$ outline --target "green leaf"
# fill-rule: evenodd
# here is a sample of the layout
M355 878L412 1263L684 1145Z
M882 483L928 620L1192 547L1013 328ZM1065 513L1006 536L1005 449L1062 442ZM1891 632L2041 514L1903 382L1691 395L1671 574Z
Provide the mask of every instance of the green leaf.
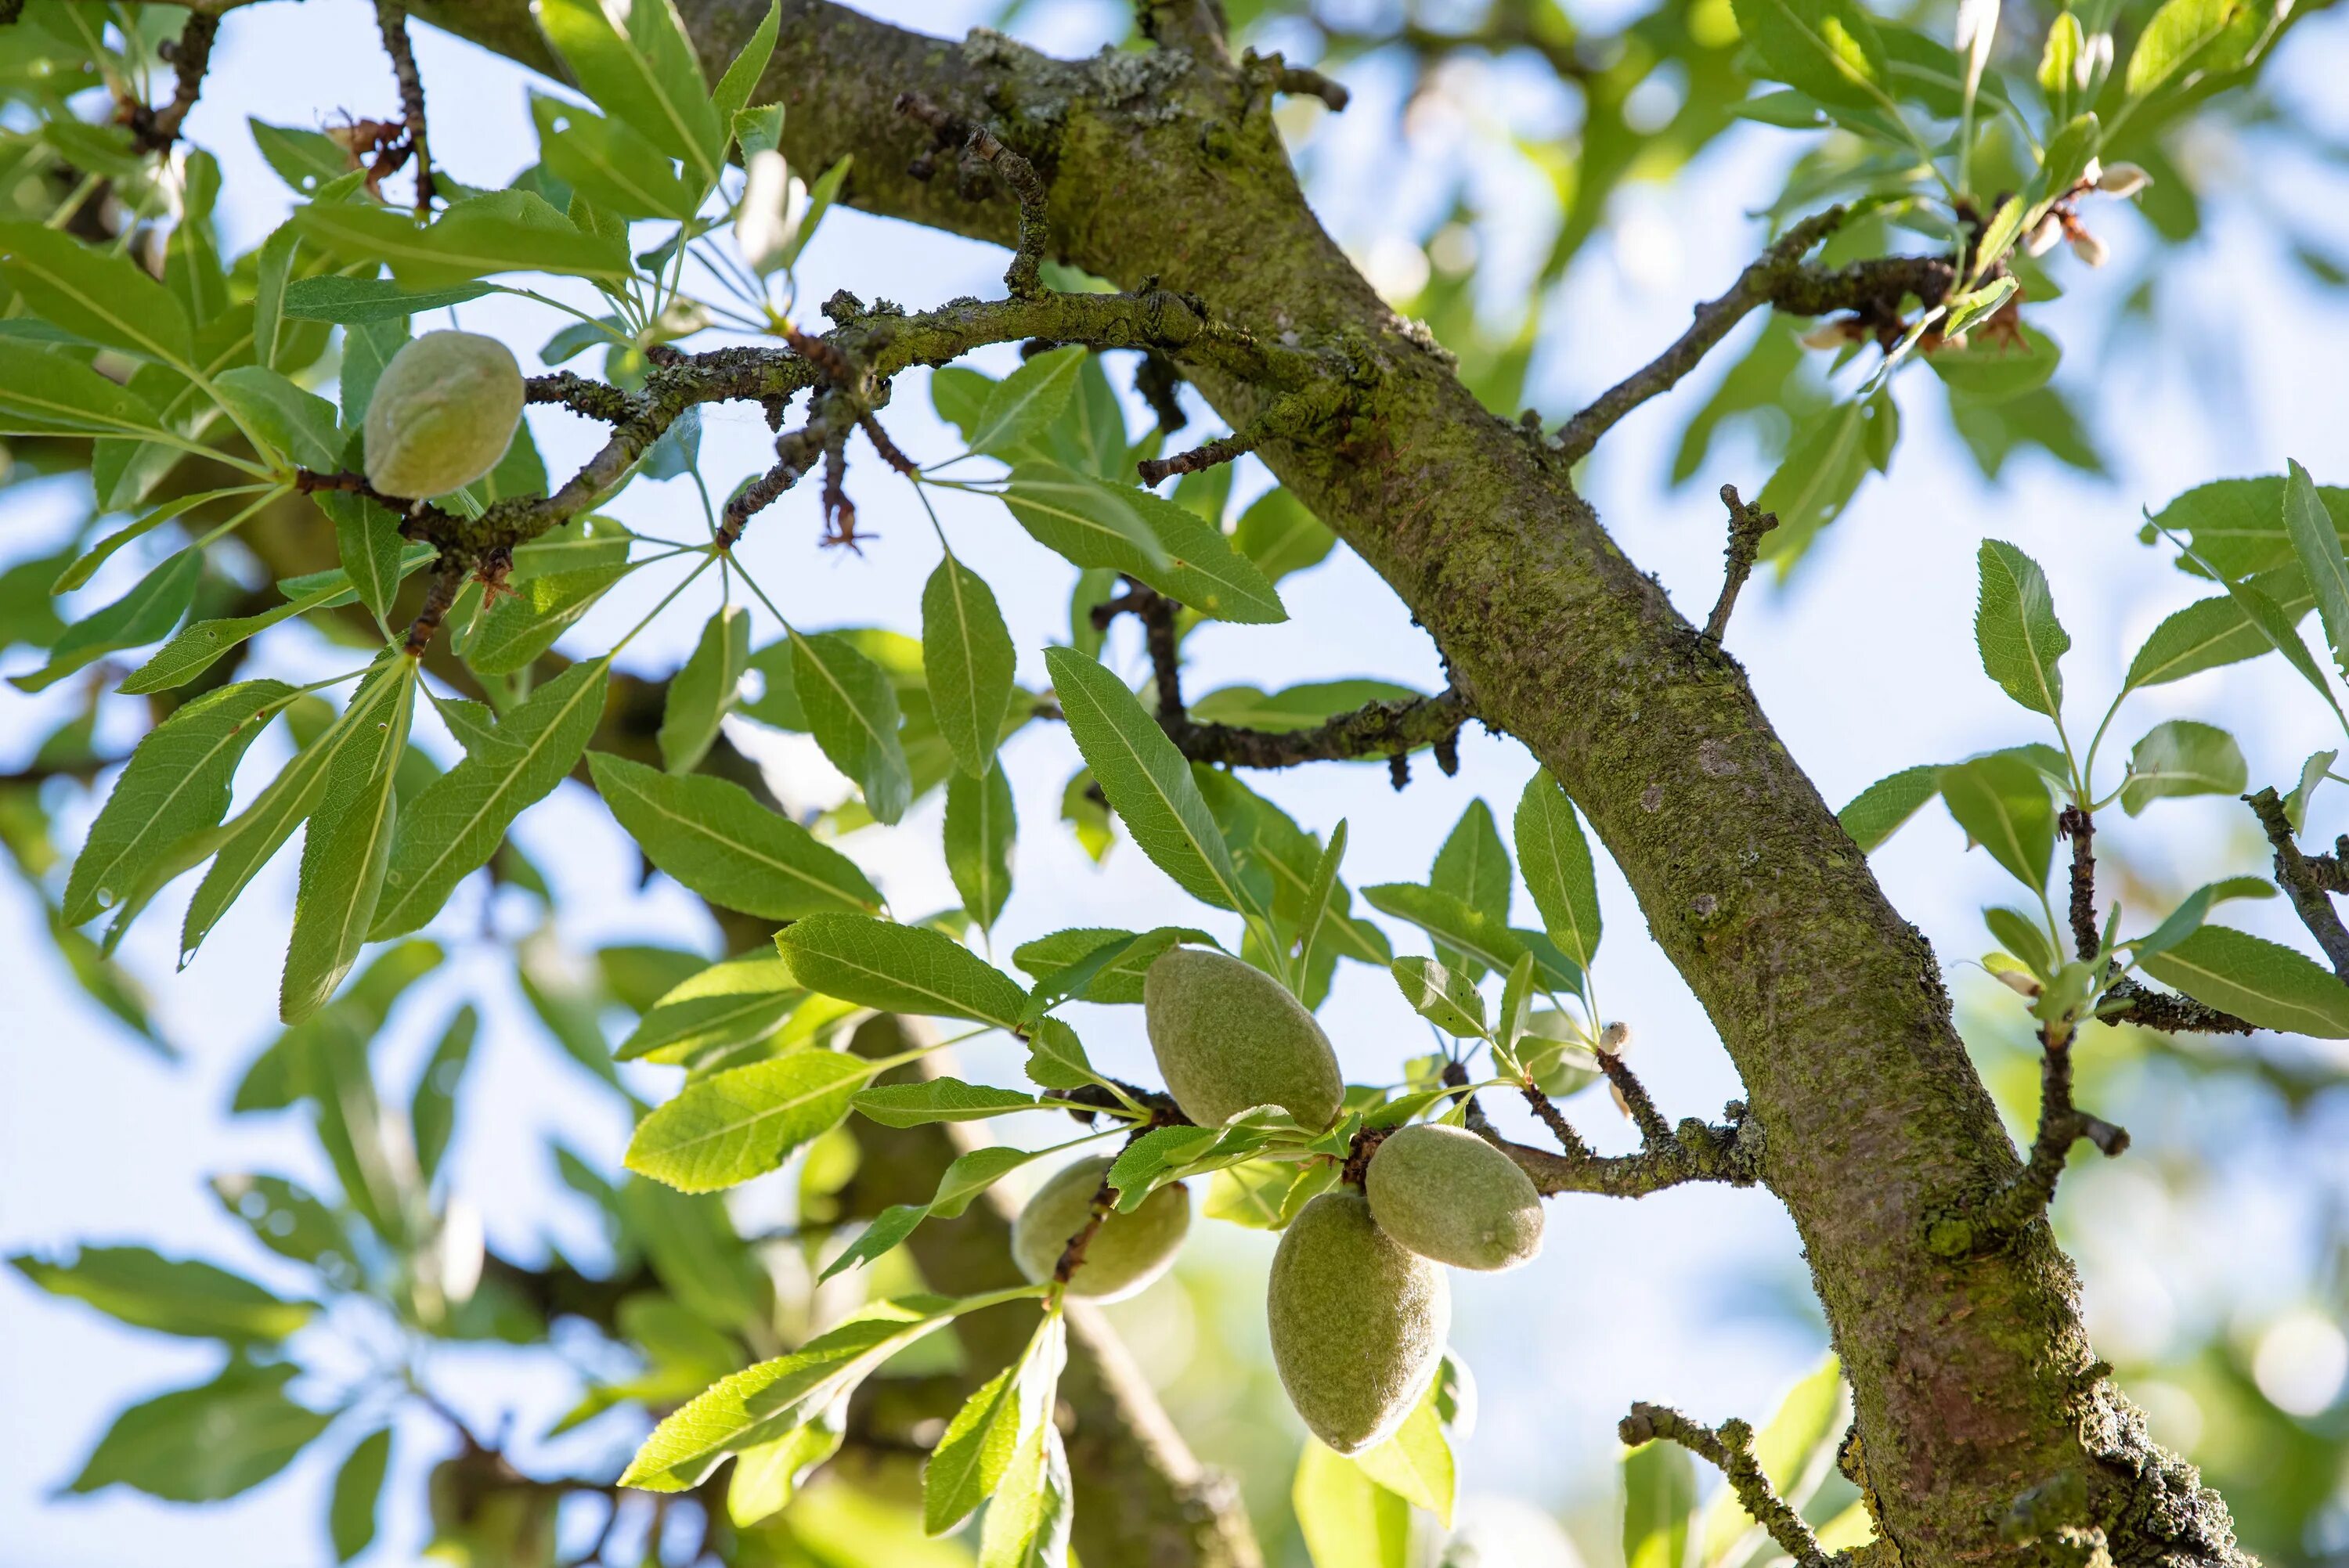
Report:
M1761 558L1779 563L1782 575L1803 555L1818 531L1835 521L1850 501L1871 466L1868 447L1872 405L1854 400L1837 404L1797 424L1789 449L1754 501L1756 509L1777 513L1781 525L1764 537ZM1781 0L1755 0L1760 5L1777 5Z
M874 1304L855 1317L810 1340L799 1349L723 1379L663 1420L642 1444L619 1484L663 1492L686 1491L699 1484L726 1456L773 1440L813 1417L892 1356L949 1322L958 1312L1030 1293L1020 1291L997 1296L956 1299L920 1295Z
M853 1243L832 1260L818 1275L819 1283L881 1258L905 1242L930 1213L929 1204L896 1204L885 1209L863 1228Z
M1265 575L1223 535L1185 507L1137 487L1107 484L1049 461L1029 460L1015 468L1001 498L1023 527L1040 542L1081 567L1104 567L1123 573L1206 614L1238 624L1273 624L1286 619L1287 613Z
M2130 949L2133 960L2138 965L2175 948L2202 927L2213 905L2229 898L2264 898L2275 895L2277 888L2259 878L2239 877L2206 884L2189 895L2147 936L2125 942L2121 944Z
M150 882L181 846L217 827L229 806L234 772L245 751L294 689L277 681L242 682L204 695L182 706L140 742L93 824L73 867L61 906L66 923L78 925L110 907L140 903L158 886Z
M504 273L547 273L620 285L634 274L625 245L611 238L584 232L539 196L527 191L502 191L467 198L451 206L429 226L419 226L404 212L376 207L316 204L296 209L292 219L305 241L340 261L388 261L402 287L425 292Z
M838 1452L846 1437L836 1412L823 1412L785 1436L740 1452L730 1480L727 1501L729 1516L737 1528L755 1524L788 1506L811 1471Z
M96 249L64 233L30 222L0 222L0 275L40 317L81 337L184 369L194 360L193 328L181 301L127 256Z
M1068 346L1036 356L988 388L968 441L972 449L1009 459L1036 439L1058 418L1070 401L1090 351L1081 346Z
M348 155L332 139L316 130L277 126L249 118L247 123L260 153L274 172L298 194L308 196L351 171Z
M1277 583L1285 576L1319 564L1336 545L1336 535L1285 488L1266 492L1242 512L1231 535L1234 545L1258 568L1268 583Z
M881 897L854 863L790 820L760 805L741 786L707 776L675 777L609 754L591 751L587 758L595 785L620 823L658 869L721 906L772 920L792 919L825 910L877 908Z
M1888 102L1882 88L1889 69L1882 43L1864 7L1853 0L1735 0L1733 6L1740 31L1762 57L1766 73L1825 103L1864 108L1882 107Z
M62 594L84 586L101 565L121 548L194 508L225 499L245 497L260 493L267 486L248 484L223 488L176 497L121 528L86 551L72 555L70 562L47 588L51 594ZM5 387L0 387L0 397L5 397Z
M1429 885L1452 895L1499 924L1506 925L1513 881L1510 864L1489 807L1480 799L1472 799L1435 856Z
M862 1058L830 1050L806 1049L690 1081L676 1098L653 1110L639 1124L626 1153L626 1168L687 1192L717 1191L777 1168L797 1150L843 1120L855 1092L872 1078L873 1066Z
M471 1059L481 1017L473 1005L466 1004L451 1017L417 1080L410 1109L411 1134L419 1178L428 1188L435 1177L452 1134L460 1087Z
M971 1395L945 1430L923 1469L924 1530L932 1536L945 1533L962 1522L996 1490L1011 1460L1021 1433L1019 1384L1022 1363L1007 1367Z
M1392 1437L1355 1456L1353 1462L1370 1480L1414 1506L1431 1511L1444 1528L1451 1529L1457 1481L1455 1460L1437 1409L1437 1384L1432 1382L1425 1395Z
M300 1369L289 1363L263 1367L234 1360L212 1383L169 1393L123 1410L106 1433L67 1490L83 1494L119 1482L164 1500L183 1502L216 1501L238 1495L281 1471L333 1418L293 1403L283 1390Z
M380 683L366 684L327 729L305 745L255 799L220 830L214 861L194 896L183 922L181 944L183 964L249 882L317 806L336 760L356 745L372 744L372 729L389 690Z
M1255 900L1241 886L1226 844L1181 754L1127 688L1099 663L1069 648L1048 648L1045 658L1072 737L1109 801L1147 856L1194 897L1218 907L1247 913L1256 909Z
M819 913L797 921L776 934L775 944L801 984L821 994L887 1012L965 1018L1009 1029L1017 1026L1027 997L1013 981L941 932L859 915Z
M342 445L334 405L300 387L278 371L251 364L224 370L213 380L220 400L249 428L296 465L316 471L332 472L342 467Z
M2297 461L2290 461L2283 501L2284 525L2299 563L2313 590L2315 601L2337 666L2349 672L2349 563L2330 514L2308 473Z
M1309 974L1313 958L1339 887L1338 875L1348 843L1349 821L1341 818L1331 830L1328 843L1320 856L1297 921L1297 951L1300 970Z
M1868 787L1838 813L1838 820L1863 852L1871 852L1940 792L1940 765L1920 765L1898 771Z
M350 706L367 704L368 714L357 723L355 743L340 748L329 769L305 838L280 1006L281 1017L290 1025L308 1016L326 1002L357 958L374 917L389 862L397 814L394 783L409 730L420 661L394 653L367 676L367 685L381 694L370 703L365 691Z
M10 1258L14 1267L34 1284L54 1295L78 1299L130 1326L190 1337L214 1337L235 1342L282 1340L305 1326L317 1310L315 1303L287 1300L238 1275L200 1261L168 1259L145 1247L84 1247L72 1262L57 1263L25 1254Z
M2060 200L2080 180L2100 147L2102 133L2099 117L2093 112L2085 112L2073 118L2049 139L2041 160L2040 179L2033 188L2044 200ZM2049 48L2056 47L2054 29L2050 31Z
M2124 78L2124 91L2129 99L2142 98L2164 85L2191 63L2205 47L2224 35L2242 6L2242 0L2168 0L2147 24L2129 57Z
M1070 1540L1074 1512L1073 1485L1059 1429L1050 1421L1040 1422L1022 1443L1007 1472L1007 1480L989 1507L982 1530L978 1568L1064 1568L1070 1560Z
M284 311L288 317L350 325L397 321L474 300L492 292L492 285L471 282L423 292L408 291L393 280L328 275L290 281L285 289Z
M339 557L347 578L358 598L380 624L387 620L402 578L406 543L400 532L400 518L394 511L367 498L346 494L321 493L314 498L334 522Z
M954 1078L938 1078L912 1083L885 1085L863 1090L854 1098L853 1108L869 1119L886 1126L902 1128L935 1123L975 1120L1043 1108L1047 1102L1019 1091L972 1085Z
M1546 769L1536 772L1522 793L1514 821L1514 835L1524 876L1550 938L1585 971L1595 957L1601 929L1593 861L1572 803Z
M895 693L885 672L844 636L832 633L807 634L789 630L793 650L794 690L819 745L832 763L858 785L872 817L884 823L898 822L911 799L911 774L899 734L900 712Z
M670 681L657 740L665 769L673 775L694 770L719 735L721 718L733 706L750 661L750 617L743 606L730 605L719 609L707 624L694 651Z
M730 64L711 95L712 106L722 126L733 124L734 117L744 109L771 58L779 33L781 0L771 0L767 13Z
M1658 1440L1647 1444L1624 1456L1622 1463L1626 1501L1622 1536L1625 1568L1679 1568L1685 1562L1687 1540L1696 1491L1693 1464L1687 1451L1672 1442Z
M490 736L469 742L465 758L404 804L399 818L384 893L368 933L370 940L382 941L419 928L433 917L464 877L490 861L518 814L553 790L574 769L604 714L609 665L601 660L571 666L505 714Z
M995 597L986 583L948 551L928 580L922 593L922 649L934 719L965 773L982 778L990 770L1013 688L1016 654Z
M1983 911L1986 924L2005 953L2022 961L2033 974L2044 979L2054 975L2061 962L2044 930L2025 913L2005 906L1995 906Z
M2296 562L2297 555L2286 529L2283 504L2287 475L2216 480L2183 491L2149 520L2158 531L2188 536L2193 547L2179 567L2202 575L2235 579ZM2314 487L2337 532L2349 539L2349 488L2321 485ZM2263 581L2262 588L2274 594L2274 588Z
M623 13L604 0L543 0L537 10L540 24L579 84L601 108L627 123L670 157L682 160L690 178L705 191L716 185L729 133L702 76L691 44L668 0L635 0ZM625 31L614 18L625 15Z
M10 684L27 694L41 691L109 653L158 642L171 633L191 603L203 566L203 552L191 546L181 550L153 569L119 599L66 628L50 645L48 664L33 674L10 677Z
M169 434L155 408L140 395L77 361L32 344L0 338L0 434L82 433L147 438Z
M349 589L329 587L250 616L195 621L180 630L116 688L124 695L144 695L183 686L239 645L270 627L317 609L350 602Z
M544 167L603 211L623 218L687 221L694 215L703 189L680 177L669 158L624 121L607 119L576 105L533 93L531 108Z
M2047 580L2036 562L2011 544L1986 539L1978 551L1981 583L1974 632L1985 673L2023 707L2060 720L2063 692L2058 660L2070 646L2070 639L2056 617Z
M2322 671L2296 630L2296 620L2253 582L2221 579L2228 594L2265 642L2276 649L2341 717L2342 709Z
M686 1064L703 1053L748 1043L773 1033L807 996L785 962L774 952L751 952L707 967L678 983L647 1009L616 1054L618 1060L645 1059Z
M2321 1038L2349 1038L2349 985L2297 951L2230 928L2204 925L2168 951L2147 958L2142 965L2147 974L2196 1000L2234 1014L2260 1026Z
M1457 1037L1485 1037L1488 1032L1484 1020L1483 1000L1471 982L1432 958L1406 957L1394 960L1389 967L1409 1005L1436 1027Z
M985 931L992 928L1007 902L1011 883L1011 851L1017 827L1012 792L1004 770L997 768L981 779L958 771L947 780L944 833L947 866L968 914Z
M1411 1503L1378 1483L1357 1463L1307 1438L1291 1490L1292 1507L1314 1568L1404 1568L1410 1558Z
M2124 684L2124 691L2178 680L2200 671L2253 658L2272 651L2275 645L2235 595L2225 594L2191 603L2165 618L2143 644L2130 664ZM2285 566L2255 575L2251 583L2281 611L2286 625L2294 627L2314 602L2314 592L2297 567Z
M285 1179L266 1175L236 1173L213 1176L210 1185L222 1206L247 1227L256 1241L279 1255L316 1267L336 1286L346 1288L358 1282L357 1266L351 1260L352 1244L332 1211L306 1190Z
M1270 694L1251 686L1230 686L1211 690L1187 705L1191 716L1201 722L1223 724L1264 730L1288 731L1317 727L1339 714L1349 713L1373 702L1399 702L1418 699L1424 695L1408 686L1381 680L1359 678L1297 684Z
M2027 763L2008 754L1992 754L1942 769L1940 777L1940 792L1952 816L1974 841L1981 843L1999 864L2033 890L2044 890L2051 862L2054 832L2054 812L2046 779Z
M2131 750L2127 777L2121 792L2124 808L2130 816L2138 815L2156 799L2202 794L2240 795L2247 787L2247 764L2233 737L2225 730L2192 720L2175 719L2156 726Z
M376 1537L378 1505L392 1448L392 1429L387 1426L368 1435L354 1447L337 1471L332 1489L328 1517L330 1540L338 1563L347 1563L367 1550Z
M536 661L616 583L634 568L621 564L556 573L530 578L485 614L465 653L467 663L482 675L516 674Z
M1506 974L1529 950L1523 934L1446 892L1413 883L1374 884L1361 890L1365 901L1377 910L1413 923L1434 939L1440 954L1448 951L1475 965L1447 964L1470 986L1485 969ZM1544 939L1541 945L1551 950L1536 954L1538 977L1545 989L1580 990L1581 975L1578 965Z

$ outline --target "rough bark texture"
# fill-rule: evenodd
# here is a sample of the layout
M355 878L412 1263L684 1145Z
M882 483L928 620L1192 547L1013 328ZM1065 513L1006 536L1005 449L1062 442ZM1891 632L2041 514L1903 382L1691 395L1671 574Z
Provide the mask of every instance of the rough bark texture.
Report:
M1774 733L1736 664L1703 640L1609 538L1553 452L1479 407L1424 333L1391 314L1319 228L1299 192L1269 117L1274 67L1240 67L1177 48L1059 63L986 32L956 45L876 24L821 0L783 0L781 45L757 99L786 102L785 152L807 170L856 154L847 199L874 211L1001 242L1012 238L1009 200L966 201L950 174L925 183L905 171L929 138L890 107L905 89L995 129L1049 180L1054 254L1131 287L1146 276L1204 299L1214 319L1344 356L1354 412L1311 438L1268 441L1260 452L1280 480L1384 576L1428 630L1481 715L1525 741L1581 808L1626 875L1659 941L1707 1009L1742 1075L1764 1140L1762 1178L1793 1214L1857 1399L1847 1467L1862 1479L1890 1557L1909 1564L2002 1562L2240 1563L2225 1506L2185 1466L2152 1447L2081 1330L2074 1274L2043 1221L1998 1252L1949 1258L1928 1248L1928 1229L1963 1215L2015 1174L2017 1158L1951 1023L1949 1001L1927 942L1889 905L1859 851ZM416 7L419 13L534 64L546 63L520 0ZM765 11L765 0L678 0L714 74ZM1236 428L1261 412L1262 393L1194 366L1201 389Z

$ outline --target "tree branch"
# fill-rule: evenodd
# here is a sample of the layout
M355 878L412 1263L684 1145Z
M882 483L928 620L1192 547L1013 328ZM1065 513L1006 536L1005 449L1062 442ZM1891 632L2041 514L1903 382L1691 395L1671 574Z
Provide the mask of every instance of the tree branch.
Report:
M435 189L427 136L424 89L408 34L406 6L402 0L376 0L377 18L384 49L391 63L402 106L402 118L409 151L415 161L415 210L420 216L429 212Z
M1939 1220L1929 1231L1929 1246L1942 1255L1957 1255L2005 1243L2044 1214L2050 1206L2074 1142L2085 1137L2107 1158L2116 1158L2127 1150L2131 1139L2126 1130L2076 1108L2073 1097L2073 1056L2070 1043L2051 1044L2044 1028L2039 1037L2043 1053L2043 1095L2037 1132L2024 1167L1976 1213Z
M1619 1437L1628 1446L1636 1447L1653 1440L1673 1441L1722 1470L1738 1501L1801 1568L1825 1568L1829 1560L1806 1522L1778 1494L1753 1452L1754 1429L1743 1419L1731 1419L1716 1429L1707 1427L1671 1408L1638 1401L1619 1425Z
M2276 790L2270 786L2244 798L2259 818L2272 850L2276 879L2292 903L2296 913L2330 960L2337 975L2349 983L2349 934L2329 897L2344 882L2340 856L2308 857L2299 849L2290 820Z
M1803 266L1800 259L1842 223L1847 211L1838 205L1798 222L1748 266L1727 293L1696 308L1693 325L1663 354L1607 391L1566 423L1556 444L1568 464L1581 460L1607 431L1636 407L1676 385L1754 309L1766 304L1790 315L1811 315L1855 310L1879 325L1897 318L1901 300L1912 295L1927 305L1937 303L1956 279L1955 266L1944 257L1891 256L1862 261L1835 271Z
M1726 566L1723 586L1702 634L1715 644L1722 642L1737 598L1753 570L1763 538L1779 524L1775 512L1766 512L1744 501L1733 485L1724 484L1719 494L1730 512L1729 539L1725 550Z
M132 134L133 145L142 151L154 152L168 149L178 138L182 124L199 99L220 24L218 15L198 12L189 15L178 37L165 46L166 57L175 68L174 97L160 110L143 103L126 104L124 118Z

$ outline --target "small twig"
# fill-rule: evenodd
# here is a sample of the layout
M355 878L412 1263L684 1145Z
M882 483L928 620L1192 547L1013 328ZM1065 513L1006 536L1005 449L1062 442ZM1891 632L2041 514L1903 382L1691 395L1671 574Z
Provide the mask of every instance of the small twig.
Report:
M1172 359L1154 350L1145 351L1134 373L1134 390L1153 410L1161 437L1169 437L1187 425L1189 418L1181 406L1177 390L1185 377Z
M2243 798L2258 817L2272 849L2276 880L2292 902L2299 918L2322 948L2339 976L2349 983L2349 934L2331 903L2331 893L2340 881L2341 861L2337 856L2313 860L2301 851L2278 792L2271 786Z
M1622 1102L1628 1115L1641 1135L1645 1150L1651 1152L1673 1146L1676 1138L1672 1128L1656 1107L1651 1096L1625 1061L1620 1050L1599 1049L1594 1053L1599 1066Z
M1958 277L1956 265L1945 257L1896 255L1869 259L1833 271L1803 266L1801 258L1843 223L1847 210L1837 205L1796 224L1749 265L1725 294L1695 308L1693 325L1663 354L1612 387L1570 418L1557 437L1557 449L1568 463L1579 461L1614 425L1641 404L1676 386L1751 312L1765 303L1791 315L1815 315L1847 310L1857 312L1880 329L1898 321L1900 300L1911 294L1929 305L1940 302Z
M450 608L468 573L463 564L444 555L433 576L421 606L407 634L404 651L410 658L420 659Z
M960 139L965 165L982 164L991 169L1019 203L1019 216L1013 257L1005 273L1006 288L1014 298L1032 298L1043 293L1040 268L1050 238L1047 187L1031 162L1008 146L988 126L964 121L917 92L905 92L894 102L896 112L931 128L940 148ZM926 155L908 168L916 179L928 179L936 167Z
M218 15L199 11L190 15L177 39L165 46L166 56L175 68L174 96L160 111L142 103L128 106L126 119L131 130L134 145L141 151L152 152L166 150L178 139L183 122L199 99L220 24Z
M1976 1213L1938 1221L1929 1232L1929 1248L1940 1255L1951 1255L1985 1250L2011 1238L2043 1215L2051 1204L2074 1142L2085 1137L2109 1159L2127 1150L2131 1139L2126 1130L2077 1108L2073 1098L2074 1065L2069 1043L2053 1043L2044 1028L2039 1034L2043 1053L2043 1092L2037 1132L2024 1167Z
M1521 1085L1521 1092L1529 1107L1559 1144L1562 1150L1570 1158L1587 1160L1596 1158L1595 1152L1570 1124L1560 1109L1536 1085L1529 1080Z
M778 459L768 470L733 494L724 505L715 543L719 551L730 551L741 537L750 518L770 505L798 482L823 454L821 434L810 426L780 437L775 443Z
M408 33L406 0L376 0L377 15L384 49L390 59L401 98L403 122L415 164L415 210L420 217L429 212L435 187L427 139L424 90Z
M1726 568L1723 586L1703 630L1703 637L1718 645L1722 640L1737 598L1754 569L1763 538L1779 523L1776 512L1764 511L1743 501L1734 485L1725 483L1719 493L1730 514L1728 543L1725 550Z
M1753 1451L1754 1431L1749 1423L1735 1418L1711 1429L1668 1407L1637 1401L1618 1427L1619 1439L1633 1448L1655 1440L1673 1441L1722 1470L1739 1502L1800 1568L1826 1568L1829 1559L1806 1522L1777 1492Z
M1274 399L1262 413L1238 430L1165 458L1141 460L1136 467L1144 485L1154 485L1172 476L1199 471L1234 460L1269 439L1304 434L1324 424L1342 408L1345 396L1342 387L1323 384Z
M1319 99L1331 112L1342 112L1350 102L1350 93L1347 88L1319 71L1281 62L1275 77L1275 89L1285 94L1311 97Z
M2115 1008L2109 1002L2100 1008L2097 1016L2107 1023L2130 1024L2165 1033L2185 1033L2247 1035L2256 1032L2258 1026L2240 1017L2182 995L2151 989L2128 977L2115 982L2107 990L2106 997L2118 999L2122 1005Z
M897 472L909 478L917 478L921 469L895 444L869 411L858 417L858 425L883 460Z

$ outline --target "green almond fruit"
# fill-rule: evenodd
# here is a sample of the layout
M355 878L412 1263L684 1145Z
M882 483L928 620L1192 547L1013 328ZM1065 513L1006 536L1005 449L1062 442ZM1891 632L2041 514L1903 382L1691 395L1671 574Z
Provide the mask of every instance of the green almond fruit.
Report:
M1068 1284L1068 1295L1098 1301L1122 1300L1141 1291L1169 1269L1180 1249L1192 1219L1185 1186L1177 1181L1155 1190L1133 1212L1112 1212L1096 1230ZM1079 1160L1057 1172L1039 1189L1015 1219L1011 1233L1011 1251L1023 1274L1036 1284L1050 1280L1070 1239L1084 1227L1092 1198L1113 1161L1107 1156Z
M1340 1190L1317 1196L1299 1213L1283 1236L1271 1266L1268 1312L1274 1361L1290 1401L1313 1435L1340 1454L1358 1454L1390 1437L1423 1396L1439 1367L1450 1324L1449 1287L1441 1267L1402 1246L1375 1223L1365 1198Z
M457 490L491 472L504 456L521 422L524 398L523 377L512 352L498 339L453 330L430 332L404 345L383 368L364 417L365 467L369 484L386 495L409 499L430 498Z
M1423 1123L1402 1127L1381 1142L1366 1166L1365 1191L1371 1217L1389 1236L1421 1256L1457 1267L1489 1272L1515 1268L1538 1254L1545 1216L1538 1192L1517 1163L1484 1139L1460 1127Z
M1186 1116L1202 1126L1219 1126L1250 1107L1268 1104L1281 1106L1302 1126L1319 1132L1333 1124L1342 1103L1344 1084L1330 1042L1310 1012L1272 977L1237 958L1209 949L1175 946L1156 960L1143 976L1147 1030L1164 1081Z

